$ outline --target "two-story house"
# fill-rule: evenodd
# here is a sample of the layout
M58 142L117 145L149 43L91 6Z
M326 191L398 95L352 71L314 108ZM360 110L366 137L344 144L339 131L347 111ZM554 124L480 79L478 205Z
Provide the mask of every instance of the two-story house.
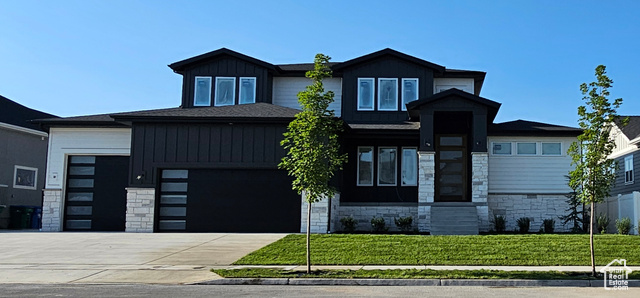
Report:
M122 230L138 232L188 231L209 232L304 232L307 222L301 197L291 190L291 177L276 167L285 153L280 144L287 126L299 110L296 94L311 82L303 74L314 67L312 63L275 65L224 48L168 65L183 81L181 104L178 108L44 120L51 132L49 162L45 193L44 228L51 231L70 230ZM501 104L480 96L485 72L451 69L389 49L331 65L333 77L324 81L325 89L335 92L335 101L331 106L346 125L341 137L342 150L348 154L348 162L334 181L340 194L314 205L311 225L314 232L323 233L340 230L339 219L350 215L359 221L364 231L372 217L383 217L393 230L393 218L412 215L418 231L436 234L476 233L490 230L490 220L495 215L506 216L508 228L513 229L519 217L530 217L537 226L546 218L556 218L567 209L564 195L570 191L564 177L570 169L570 160L565 151L581 130L574 128L519 120L505 123L493 123Z
M640 116L621 116L620 120L628 117L629 121L626 126L621 126L619 121L612 127L611 136L615 141L616 146L610 157L616 161L616 177L615 184L610 192L610 196L603 204L599 204L596 208L596 214L606 214L611 220L608 229L609 232L615 232L615 220L626 217L631 219L631 223L635 226L639 225L640 215L640 180L640 176L636 174L635 167L640 167ZM637 229L632 229L632 234L637 234Z

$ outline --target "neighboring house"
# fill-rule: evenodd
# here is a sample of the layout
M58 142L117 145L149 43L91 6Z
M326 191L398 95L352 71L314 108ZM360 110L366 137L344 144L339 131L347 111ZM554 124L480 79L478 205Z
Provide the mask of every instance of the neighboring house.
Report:
M10 216L10 206L19 205L40 207L42 203L42 189L44 185L44 177L48 140L48 133L29 121L33 119L56 117L55 116L28 108L0 95L0 204L4 210L0 213L0 228L8 228Z
M311 82L303 74L314 67L312 63L275 65L224 48L168 65L183 78L181 106L177 108L43 120L51 134L44 206L43 230L120 230L136 232L300 232L306 229L305 208L300 196L291 190L291 178L276 167L285 153L280 144L288 124L299 110L296 94ZM318 233L341 230L339 219L350 215L358 220L360 229L367 230L372 216L383 217L393 231L393 218L412 215L417 230L434 234L473 234L490 229L490 220L495 215L505 215L508 229L515 229L518 217L532 217L532 229L537 230L543 219L554 218L565 213L568 189L565 177L570 169L570 158L565 152L581 130L574 128L519 120L505 123L493 123L501 104L479 96L485 77L485 72L450 69L388 48L341 63L332 63L333 77L324 81L325 89L335 92L335 102L331 107L345 123L341 149L349 155L349 161L333 181L340 194L313 205L312 231ZM556 230L566 229L556 220Z
M627 125L621 127L620 122L618 120L612 129L611 136L615 141L616 146L610 157L616 161L617 165L615 170L616 174L615 186L611 189L610 193L611 197L607 198L605 204L599 204L596 208L596 214L607 214L611 220L608 231L611 232L616 232L615 223L616 219L627 217L631 219L632 224L637 227L640 216L640 177L634 169L640 167L640 116L621 116L622 119L628 117L629 121ZM632 229L632 234L637 234L637 229Z

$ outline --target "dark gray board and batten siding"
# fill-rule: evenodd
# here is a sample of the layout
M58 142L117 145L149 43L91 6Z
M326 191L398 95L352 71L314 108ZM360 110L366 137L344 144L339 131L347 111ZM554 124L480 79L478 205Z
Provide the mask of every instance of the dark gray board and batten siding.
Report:
M202 123L184 124L160 123L134 123L133 128L130 182L132 186L146 186L155 187L157 180L157 170L165 168L184 169L198 168L203 169L276 169L285 152L280 143L286 130L286 124L248 124L242 123L206 124ZM140 180L136 178L142 176Z
M401 92L401 82L402 78L418 78L419 98L424 98L433 95L433 72L431 69L393 57L385 57L344 69L342 75L343 79L342 100L342 119L348 123L399 123L408 119L408 113L401 110L402 99ZM377 111L377 87L379 78L398 78L398 111ZM358 82L358 78L375 78L375 97L376 106L374 111L357 111Z
M229 56L222 56L222 57L191 67L183 72L182 106L187 108L194 107L195 77L202 76L212 78L211 105L214 105L215 91L215 77L236 77L236 102L238 95L238 79L241 77L256 77L256 102L263 102L272 103L272 77L269 73L268 69L258 65L239 59Z
M640 169L640 151L635 151L635 152L619 157L615 159L617 163L615 184L612 188L610 192L610 196L616 196L619 194L626 194L631 193L634 191L640 191L640 175L637 173ZM629 184L625 184L625 167L624 158L632 154L633 154L634 182Z

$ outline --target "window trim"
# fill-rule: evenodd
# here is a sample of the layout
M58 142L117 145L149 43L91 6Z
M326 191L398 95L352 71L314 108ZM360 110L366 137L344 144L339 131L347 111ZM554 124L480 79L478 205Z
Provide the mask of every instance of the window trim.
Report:
M514 152L513 147L513 142L501 141L493 141L495 142L491 142L491 147L490 152L491 150L491 155L500 156L512 156ZM510 149L510 153L508 154L495 153L493 149L494 148L494 144L509 144Z
M193 105L196 106L211 106L211 102L212 82L212 77L206 76L195 76L194 82L194 86ZM208 102L203 104L198 104L196 100L196 97L198 93L198 80L201 79L206 79L209 81L208 96Z
M540 155L545 156L563 156L562 151L563 153L563 146L562 142L540 142ZM559 144L560 146L560 152L557 154L545 154L544 151L544 144Z
M377 169L377 174L376 185L379 186L383 187L390 186L397 186L398 182L397 180L398 172L398 147L394 146L379 146L378 148ZM383 149L395 149L395 162L393 163L394 169L394 176L393 174L394 183L392 184L381 184L380 181L380 172L382 167L380 165L381 160L380 155L380 154Z
M236 101L236 77L216 77L215 84L214 107L215 106L226 106L235 105ZM233 87L232 100L230 104L219 104L218 101L218 84L219 80L223 80L224 79L231 79L233 82Z
M400 183L402 187L406 186L410 186L414 187L418 185L418 175L419 171L418 166L418 154L417 156L418 149L417 147L413 147L409 146L411 147L401 147L401 159L400 164L401 162L400 171ZM403 174L404 170L404 150L414 150L415 154L415 174L413 183L409 184L404 184Z
M398 111L398 82L398 78L378 78L378 82L377 87L378 85L377 99L378 103L377 104L378 111ZM388 80L395 81L396 88L395 89L395 101L394 106L393 108L383 109L381 106L382 101L381 98L381 82L384 80Z
M625 175L625 179L624 181L625 185L629 185L634 183L634 167L633 154L632 154L625 157L624 160L625 165L624 166L625 172L624 170ZM628 169L627 166L629 163L630 167Z
M401 111L406 111L406 104L404 100L405 90L405 81L415 81L416 97L414 101L419 99L419 78L402 78L401 83L401 89L402 95L400 100L401 106Z
M24 166L14 165L13 186L13 188L18 189L36 190L37 189L38 181L38 168L28 167ZM22 170L32 171L34 172L33 181L33 186L18 185L17 182L17 177L18 179L17 173L19 169Z
M375 78L368 78L364 77L366 78L358 78L357 87L357 111L375 111L376 103L376 93ZM370 90L371 88L371 97L370 95L371 103L371 107L369 108L361 108L360 101L360 86L362 81L370 81L371 85Z
M534 156L538 155L538 142L516 142L516 147L515 154L519 156ZM534 144L535 146L535 153L531 154L526 154L522 153L522 154L518 152L518 145L520 144Z
M357 157L356 166L356 186L373 186L375 177L374 172L374 163L375 161L374 146L358 146L357 149ZM361 184L360 181L360 161L359 156L361 147L362 148L366 148L370 149L371 155L370 169L371 177L371 183L369 184Z
M239 77L239 89L238 104L247 104L256 103L256 97L257 81L257 77ZM241 102L243 96L243 92L242 83L243 79L252 79L253 81L253 88L252 95L253 101L251 102Z

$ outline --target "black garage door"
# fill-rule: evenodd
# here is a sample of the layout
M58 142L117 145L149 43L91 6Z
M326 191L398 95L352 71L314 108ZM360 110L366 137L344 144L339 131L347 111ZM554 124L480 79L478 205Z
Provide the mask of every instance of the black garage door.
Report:
M301 199L291 188L291 178L287 176L285 171L277 170L199 170L163 170L161 186L161 197L159 201L158 231L216 232L300 232L300 223Z
M129 157L115 156L70 156L68 161L65 209L64 214L64 230L73 231L125 231L126 202L126 188L128 184L128 175Z

